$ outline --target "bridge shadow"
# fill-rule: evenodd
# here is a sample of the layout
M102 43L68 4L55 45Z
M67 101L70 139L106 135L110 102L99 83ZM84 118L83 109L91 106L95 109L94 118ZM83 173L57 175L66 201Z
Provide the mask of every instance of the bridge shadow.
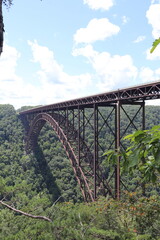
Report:
M56 201L61 195L60 189L58 187L55 181L55 178L52 173L49 166L48 165L47 160L46 162L45 157L41 148L37 143L33 151L34 157L35 157L38 164L38 169L37 169L40 173L43 178L43 181L46 186L47 189L52 199L52 201ZM62 200L61 198L60 200Z

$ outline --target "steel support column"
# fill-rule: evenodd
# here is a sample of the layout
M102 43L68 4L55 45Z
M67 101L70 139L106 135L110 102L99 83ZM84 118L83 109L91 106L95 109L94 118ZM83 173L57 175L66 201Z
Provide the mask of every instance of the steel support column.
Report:
M145 101L143 101L142 110L142 129L145 130Z
M78 163L80 166L80 150L81 152L80 146L81 148L80 143L80 134L81 128L80 115L80 108L78 105L78 132L77 130L78 136L77 135L78 139Z
M120 149L120 111L121 105L120 101L117 101L116 108L116 119L115 123L116 133L115 145L117 153ZM117 160L117 165L115 167L115 198L119 200L120 198L120 158L118 155Z
M96 104L94 104L94 199L98 198L97 197L97 173L98 157L98 108Z

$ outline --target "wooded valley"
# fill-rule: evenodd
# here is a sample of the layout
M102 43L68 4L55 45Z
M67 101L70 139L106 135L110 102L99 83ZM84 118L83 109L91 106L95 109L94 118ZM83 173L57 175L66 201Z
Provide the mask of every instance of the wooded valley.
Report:
M100 197L95 203L84 203L80 190L75 178L71 165L61 144L51 127L46 124L42 129L38 141L39 145L35 152L27 155L24 150L24 129L18 114L23 108L16 111L12 105L0 105L0 200L14 208L29 214L48 217L52 222L25 216L19 212L13 211L0 203L0 239L5 240L26 240L30 239L39 240L62 240L66 240L115 239L139 239L143 240L152 239L160 239L160 196L160 181L157 182L155 187L148 185L147 196L142 196L139 189L133 192L125 192L124 196L121 202L108 198ZM146 128L148 129L155 125L160 125L160 106L146 106ZM132 107L128 107L126 112L133 112ZM128 184L135 184L131 180ZM105 147L105 135L103 141Z

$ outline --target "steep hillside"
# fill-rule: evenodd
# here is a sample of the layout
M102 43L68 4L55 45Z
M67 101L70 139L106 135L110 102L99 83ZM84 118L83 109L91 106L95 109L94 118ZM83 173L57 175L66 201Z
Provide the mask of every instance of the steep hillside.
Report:
M26 155L24 149L24 129L17 112L12 105L0 105L0 199L6 202L17 209L22 209L23 211L33 213L39 215L45 215L52 216L56 213L53 206L55 201L59 198L59 202L79 202L83 201L81 194L73 173L70 163L62 146L52 128L47 123L41 131L38 142L39 146L34 154ZM63 238L52 238L52 227L46 223L26 218L0 205L0 239L56 239L65 239ZM146 106L146 127L149 128L160 123L160 107ZM126 111L130 114L134 109L127 107ZM63 212L60 213L59 218L63 218ZM125 115L122 119L121 125L125 120ZM82 238L74 238L78 240ZM64 215L67 214L65 211ZM26 233L26 238L24 236Z

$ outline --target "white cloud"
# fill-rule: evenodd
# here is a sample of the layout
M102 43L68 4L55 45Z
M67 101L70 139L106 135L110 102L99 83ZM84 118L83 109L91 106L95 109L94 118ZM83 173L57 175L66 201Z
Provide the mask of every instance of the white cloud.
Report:
M91 75L87 73L86 74L76 75L75 76L69 75L63 71L63 67L59 64L57 62L55 59L53 52L48 49L47 47L41 46L35 41L33 42L28 42L31 47L32 52L33 56L33 61L40 64L41 68L38 72L37 72L40 83L43 90L42 92L43 98L43 104L48 104L52 102L59 101L66 99L76 98L86 94L85 91L86 91L88 86L90 86L91 82Z
M146 83L144 82L149 82L153 80L154 80L154 71L148 67L145 67L141 68L141 69L139 73L139 77L140 81Z
M87 4L91 9L98 10L98 9L107 10L113 6L114 2L114 0L83 0L84 4Z
M4 49L1 56L0 61L0 72L1 72L0 76L0 80L10 80L15 77L15 70L17 63L17 62L20 57L20 53L13 47L9 46L5 44L4 45Z
M122 23L125 24L129 21L129 18L125 16L122 16Z
M132 41L135 43L138 43L144 41L146 37L144 36L138 36L136 40Z
M160 21L160 4L154 4L150 5L150 6L147 12L146 11L146 16L148 20L148 23L151 24L153 29L152 32L153 37L156 39L160 37L160 23L159 25Z
M33 57L33 61L40 64L40 69L37 73L37 78L36 82L29 83L21 77L17 75L16 70L17 65L20 55L18 51L13 47L6 45L4 47L4 51L0 59L0 103L3 104L9 103L15 106L15 108L20 108L21 106L30 105L35 106L41 104L51 104L51 103L79 97L87 95L88 90L88 86L90 89L91 79L91 75L87 73L82 74L73 76L69 75L63 71L63 67L56 62L53 52L46 47L41 46L36 42L29 42L32 51Z
M74 57L75 56L79 56L81 55L87 58L93 60L91 59L95 58L96 55L98 55L98 52L94 50L91 44L86 45L85 47L79 48L75 48L72 53Z
M155 70L150 69L152 68L146 67L142 67L139 72L139 76L137 77L141 80L139 81L145 83L149 82L156 81L159 79L160 79L160 68L159 68Z
M0 73L1 71L0 78L0 102L3 103L10 103L14 104L15 102L15 97L19 97L22 83L21 78L16 75L16 71L17 62L20 56L20 55L17 50L13 47L4 44L3 52L0 59Z
M93 18L88 24L86 28L79 28L74 36L74 40L76 44L81 43L92 43L99 40L104 40L109 37L118 33L120 30L119 26L113 24L109 22L110 21L106 18L103 18L99 19Z
M137 69L133 64L133 62L131 56L127 55L122 56L118 55L115 55L111 56L110 53L106 52L98 53L100 52L95 51L91 45L87 45L86 47L82 48L78 48L73 51L73 55L76 56L81 55L86 57L90 62L96 73L99 80L96 84L97 88L101 91L106 91L117 88L121 88L128 85L134 85L137 74Z
M54 53L47 48L48 47L38 45L38 44L35 40L34 42L28 41L29 46L30 45L33 55L33 62L38 62L40 65L41 69L39 72L40 75L42 71L49 75L47 76L51 75L51 76L53 80L60 79L59 73L63 72L63 66L57 63L54 57ZM48 78L47 78L48 80L50 79Z
M4 50L1 56L0 61L0 73L1 71L0 78L0 100L1 104L5 104L8 103L13 105L17 108L18 108L24 105L28 105L35 104L34 97L35 99L37 98L38 100L38 89L35 88L34 85L29 84L24 82L22 78L16 74L16 69L18 62L19 57L20 59L20 53L16 50L17 49L6 44L4 44Z

